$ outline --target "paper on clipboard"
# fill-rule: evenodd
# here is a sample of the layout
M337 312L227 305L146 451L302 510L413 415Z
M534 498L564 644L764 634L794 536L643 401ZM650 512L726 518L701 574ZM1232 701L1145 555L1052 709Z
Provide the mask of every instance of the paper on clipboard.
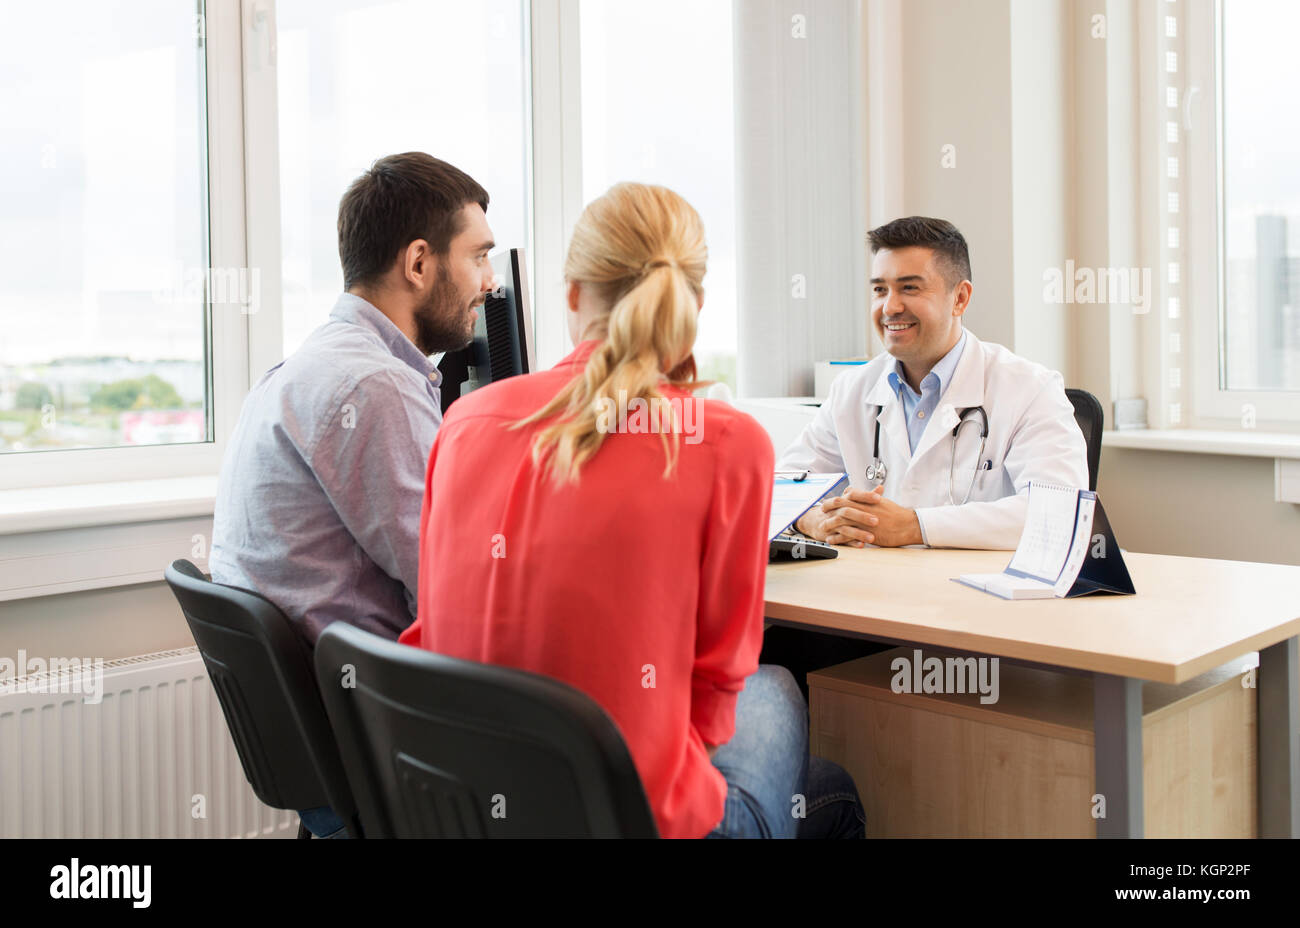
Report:
M802 480L779 473L774 476L774 486L769 524L769 540L774 539L788 529L825 496L838 494L848 487L848 479L845 473L808 473Z

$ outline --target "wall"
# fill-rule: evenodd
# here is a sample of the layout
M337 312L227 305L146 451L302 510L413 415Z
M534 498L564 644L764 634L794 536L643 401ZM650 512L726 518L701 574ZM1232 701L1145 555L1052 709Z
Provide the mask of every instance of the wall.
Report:
M1107 448L1103 447L1098 490L1121 547L1135 551L1300 565L1300 505L1274 502L1274 459L1266 458Z
M974 291L966 322L981 339L1011 346L1015 344L1012 200L1011 10L1007 0L907 0L901 5L902 49L895 104L901 108L904 173L901 209L903 215L926 215L949 219L963 232L970 250ZM944 167L944 155L955 156L955 167Z
M178 605L165 583L159 582L102 590L95 590L18 600L0 603L0 657L16 659L18 649L24 649L32 657L101 657L105 660L189 646L194 643Z
M965 235L971 254L974 294L966 324L982 339L1003 344L1070 377L1074 361L1071 350L1072 321L1066 307L1043 302L1043 275L1046 268L1061 267L1071 252L1073 219L1072 81L1073 5L1064 0L909 0L898 8L903 36L893 96L902 137L902 197L895 207L899 213L937 216L951 220ZM890 72L870 69L876 80L869 98L879 110L880 84L891 80ZM876 176L869 186L878 200L888 195ZM889 125L886 117L876 112L872 127ZM886 161L873 147L872 169ZM881 54L881 44L867 37L867 46ZM882 14L873 21L878 27L889 21ZM867 206L875 222L880 211Z
M1072 144L1073 107L1071 97L1072 59L1071 27L1076 23L1071 3L1039 0L1010 0L1011 49L1010 91L1012 108L1011 135L1012 219L1013 345L1016 352L1063 373L1071 386L1076 382L1071 351L1071 307L1044 301L1044 273L1052 268L1062 268L1065 258L1073 253L1074 194L1071 185L1075 164Z

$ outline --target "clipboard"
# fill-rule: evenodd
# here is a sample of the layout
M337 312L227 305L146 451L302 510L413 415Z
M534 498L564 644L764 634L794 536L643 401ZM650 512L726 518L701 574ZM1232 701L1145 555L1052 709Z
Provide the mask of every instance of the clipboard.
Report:
M803 516L827 497L841 494L850 484L848 475L840 473L817 474L801 471L797 472L777 472L774 476L772 504L769 516L769 560L833 559L838 557L838 552L834 546L795 534L788 534Z
M774 487L769 522L769 540L773 541L779 536L789 531L804 515L825 498L842 493L849 485L848 475L841 473L815 473L801 472L796 475L778 473L774 475Z

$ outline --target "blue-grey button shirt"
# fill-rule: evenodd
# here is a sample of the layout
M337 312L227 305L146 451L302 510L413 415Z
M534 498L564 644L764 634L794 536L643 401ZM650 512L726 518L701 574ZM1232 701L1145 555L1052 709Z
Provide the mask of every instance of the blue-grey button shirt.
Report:
M901 362L896 362L894 370L889 373L889 382L903 404L910 448L914 452L929 420L937 406L944 391L951 381L967 340L967 333L963 326L961 337L951 350L938 362L921 382L921 390L919 394L911 388L904 376Z
M427 461L441 418L440 373L403 333L374 306L357 296L343 293L326 323L312 333L297 352L265 374L249 393L227 448L219 479L209 566L215 581L256 591L278 606L313 644L326 625L340 619L394 640L416 616L419 528Z

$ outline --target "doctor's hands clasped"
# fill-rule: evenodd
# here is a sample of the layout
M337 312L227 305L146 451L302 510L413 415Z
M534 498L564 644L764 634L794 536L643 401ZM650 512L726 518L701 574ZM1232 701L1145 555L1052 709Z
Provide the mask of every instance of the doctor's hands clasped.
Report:
M797 529L815 540L837 545L894 547L924 543L918 519L914 510L899 505L883 496L883 486L870 490L850 488L842 495L828 499L804 515L796 525Z

